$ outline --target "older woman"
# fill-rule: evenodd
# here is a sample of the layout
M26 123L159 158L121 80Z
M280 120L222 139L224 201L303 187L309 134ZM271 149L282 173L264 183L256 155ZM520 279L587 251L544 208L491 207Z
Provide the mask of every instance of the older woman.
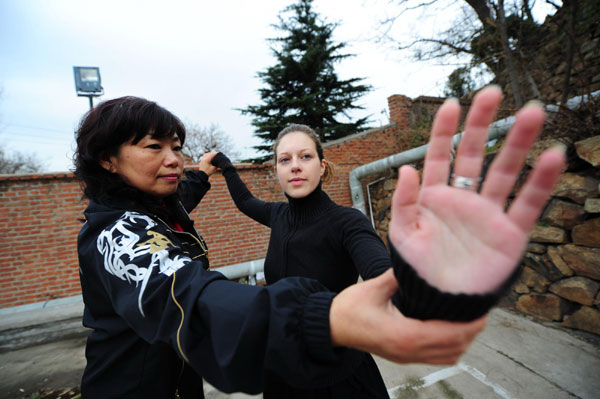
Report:
M184 127L176 117L153 102L133 97L124 97L101 103L84 117L77 132L76 174L90 203L85 212L86 221L78 238L81 283L85 307L83 323L92 329L86 347L87 364L82 381L82 391L85 398L127 397L140 398L202 397L202 377L222 391L261 392L263 368L273 370L295 386L338 378L344 364L351 361L354 352L344 346L368 351L397 362L454 363L485 324L482 319L466 323L424 321L404 317L389 300L398 290L398 284L391 270L367 282L347 288L336 296L313 279L287 278L267 287L251 287L229 282L221 273L208 271L208 249L186 213L195 207L209 188L208 177L215 169L205 160L198 171L184 173L180 150L185 138ZM442 180L449 164L449 136L456 127L458 108L452 101L441 109L432 134L431 165L427 170L421 195L416 173L402 168L399 184L403 196L396 193L389 239L400 253L392 262L398 276L408 269L430 296L464 300L465 295L476 304L483 297L495 296L515 268L527 240L527 233L540 211L563 162L563 155L553 150L542 157L539 168L506 214L502 203L517 172L512 162L516 153L519 165L542 123L544 113L537 107L526 108L516 122L514 138L487 176L497 182L490 188L484 185L482 194L449 186ZM479 125L489 125L499 94L490 91L473 105L477 128L465 137L457 160L466 164L457 171L465 179L476 178L483 145ZM435 190L456 214L449 215L436 208L441 205L427 193ZM456 248L451 245L454 239L464 240L464 247ZM413 316L426 316L427 311L411 309ZM491 226L495 228L493 241L485 231ZM489 305L484 305L478 315L484 314Z

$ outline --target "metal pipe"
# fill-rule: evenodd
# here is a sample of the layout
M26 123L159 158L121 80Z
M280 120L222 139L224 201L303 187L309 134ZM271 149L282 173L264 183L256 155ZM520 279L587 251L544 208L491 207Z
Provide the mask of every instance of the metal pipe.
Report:
M229 280L235 280L246 277L249 277L249 283L252 285L256 285L256 275L264 272L264 258L262 259L254 260L233 265L230 265L216 268L211 270L220 272L226 276Z

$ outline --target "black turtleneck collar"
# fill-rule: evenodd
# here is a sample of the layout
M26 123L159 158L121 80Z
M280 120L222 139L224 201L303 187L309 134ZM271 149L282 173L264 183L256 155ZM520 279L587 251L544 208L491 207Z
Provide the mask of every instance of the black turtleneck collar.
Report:
M301 198L293 198L286 194L289 204L290 214L294 220L300 223L311 220L320 215L335 205L335 204L322 189L322 184L320 181L315 190L305 197Z

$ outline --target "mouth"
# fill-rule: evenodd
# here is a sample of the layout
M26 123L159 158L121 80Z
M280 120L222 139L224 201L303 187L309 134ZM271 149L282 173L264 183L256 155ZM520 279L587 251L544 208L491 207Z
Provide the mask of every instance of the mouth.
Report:
M291 184L295 186L300 185L304 182L306 181L306 179L300 178L294 178L289 181Z
M170 181L175 181L179 180L179 175L177 174L166 174L168 175L163 175L159 177L162 179L164 179Z

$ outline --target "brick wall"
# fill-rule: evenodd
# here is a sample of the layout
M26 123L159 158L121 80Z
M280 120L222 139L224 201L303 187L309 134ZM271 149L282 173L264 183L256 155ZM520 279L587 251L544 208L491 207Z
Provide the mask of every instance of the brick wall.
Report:
M4 307L20 305L80 294L78 272L78 264L75 250L77 233L81 227L80 220L85 204L80 201L81 190L71 174L41 175L5 177L0 180L0 281L0 307Z
M4 308L72 296L80 294L76 241L87 202L82 200L79 185L71 173L0 176L0 308ZM208 244L211 267L217 267L264 258L268 244L269 230L241 214L230 199L223 176L213 175L211 179L212 187L199 206L191 215L199 232ZM324 145L325 156L336 166L334 180L324 187L334 201L342 205L351 206L348 176L352 169L407 149L406 140L401 139L410 123L412 100L403 96L393 96L389 98L391 123L383 127L356 134ZM268 201L284 200L272 166L273 165L238 165L239 173L255 196Z

